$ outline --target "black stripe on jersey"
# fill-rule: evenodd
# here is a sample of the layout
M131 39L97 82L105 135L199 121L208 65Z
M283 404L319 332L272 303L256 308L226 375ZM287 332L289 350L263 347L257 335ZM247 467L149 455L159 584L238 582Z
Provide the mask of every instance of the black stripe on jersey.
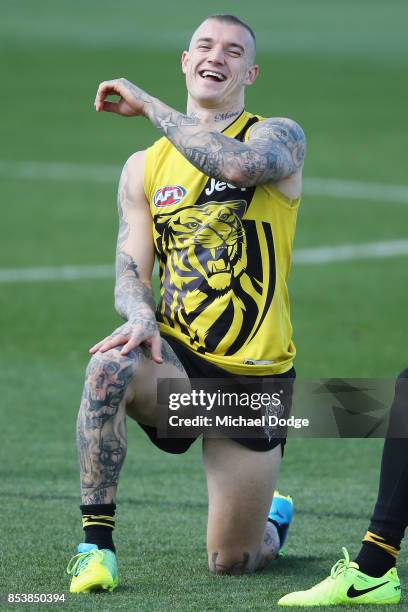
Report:
M262 314L257 326L252 332L248 339L248 343L254 337L260 328L270 307L274 295L276 283L276 271L275 256L273 236L271 225L262 221L262 225L264 232L267 245L267 251L269 258L269 271L267 271L268 287ZM251 274L251 270L247 269L248 273Z
M247 261L246 271L249 277L258 282L253 282L254 289L261 294L264 281L264 273L265 275L264 265L261 252L259 238L257 233L256 222L253 220L249 220L243 219L242 224L246 235L247 245L250 245L248 250L249 254ZM272 249L273 247L273 241L272 243Z
M258 117L253 116L255 117L250 118L242 129L234 138L239 141L243 142L246 134L249 128L253 125L259 121Z
M206 351L201 352L214 352L219 344L225 336L226 330L229 330L233 324L235 312L232 300L230 300L226 309L221 313L219 318L215 320L211 327L209 328L205 339Z
M239 293L235 290L235 295L243 302L243 322L240 327L238 335L225 353L226 356L234 354L246 343L248 336L252 329L258 316L259 310L255 300L250 294L241 290Z

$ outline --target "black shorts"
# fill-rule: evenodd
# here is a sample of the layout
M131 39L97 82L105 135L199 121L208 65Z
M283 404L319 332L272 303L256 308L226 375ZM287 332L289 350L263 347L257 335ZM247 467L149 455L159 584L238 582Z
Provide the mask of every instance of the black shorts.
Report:
M171 347L182 364L189 378L200 379L216 378L231 379L237 378L236 376L216 366L189 349L172 337L165 334L161 334ZM174 454L181 454L187 451L199 436L182 438L171 438L159 437L156 428L139 423L140 427L143 429L150 439L157 447L166 452ZM265 435L265 437L246 438L244 437L235 438L231 436L230 438L238 443L254 451L263 452L271 450L280 444L282 453L283 454L286 438L280 437L276 437L270 438ZM296 375L294 366L289 371L276 375L263 376L262 378L266 380L275 379L288 379L287 392L287 404L286 409L290 412L293 385ZM240 380L247 379L254 379L254 376L239 376Z

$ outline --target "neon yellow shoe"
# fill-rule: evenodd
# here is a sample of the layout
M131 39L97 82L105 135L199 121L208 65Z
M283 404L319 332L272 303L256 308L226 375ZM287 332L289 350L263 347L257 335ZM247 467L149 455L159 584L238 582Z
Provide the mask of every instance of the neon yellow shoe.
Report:
M310 589L305 591L294 592L284 596L277 603L281 606L294 606L305 607L337 605L378 604L398 604L401 596L401 587L396 568L392 568L383 576L379 578L373 578L359 571L358 565L354 562L350 562L347 550L342 548L343 553L345 558L340 560L333 566L330 576Z
M78 545L78 553L70 561L67 567L67 573L72 576L70 588L70 593L87 593L105 590L111 591L118 586L118 575L116 555L113 551L106 549L99 550L97 545L83 543Z

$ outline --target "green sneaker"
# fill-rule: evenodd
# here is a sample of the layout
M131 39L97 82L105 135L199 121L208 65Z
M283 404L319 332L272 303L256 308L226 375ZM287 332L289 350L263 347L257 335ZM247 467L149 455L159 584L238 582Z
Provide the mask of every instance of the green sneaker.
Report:
M294 606L305 607L338 605L377 604L398 604L401 596L401 587L396 568L392 568L383 576L379 578L371 577L359 571L359 566L354 562L350 562L347 550L342 548L344 559L339 560L333 567L329 577L308 590L290 593L281 598L277 604L281 606Z
M67 568L67 573L72 576L70 588L70 593L88 593L106 590L111 591L118 585L118 574L116 557L115 553L108 549L103 549L99 550L95 544L87 544L83 543L78 545L78 553L70 561Z

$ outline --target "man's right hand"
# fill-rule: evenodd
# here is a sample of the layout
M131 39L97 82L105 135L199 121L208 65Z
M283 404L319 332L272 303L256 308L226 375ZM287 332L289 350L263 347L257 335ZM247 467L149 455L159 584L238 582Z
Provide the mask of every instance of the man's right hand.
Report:
M137 322L127 322L115 330L108 336L90 348L90 353L94 354L99 351L104 352L122 345L121 354L126 355L132 350L143 344L150 347L152 360L159 364L163 363L161 352L161 338L154 315L155 314L146 312L145 316L139 315Z
M152 97L143 90L124 78L121 78L103 82L99 84L94 104L96 112L104 111L113 112L126 117L146 115L146 105L152 104ZM111 95L115 95L119 96L119 100L115 102L106 101L106 98Z

